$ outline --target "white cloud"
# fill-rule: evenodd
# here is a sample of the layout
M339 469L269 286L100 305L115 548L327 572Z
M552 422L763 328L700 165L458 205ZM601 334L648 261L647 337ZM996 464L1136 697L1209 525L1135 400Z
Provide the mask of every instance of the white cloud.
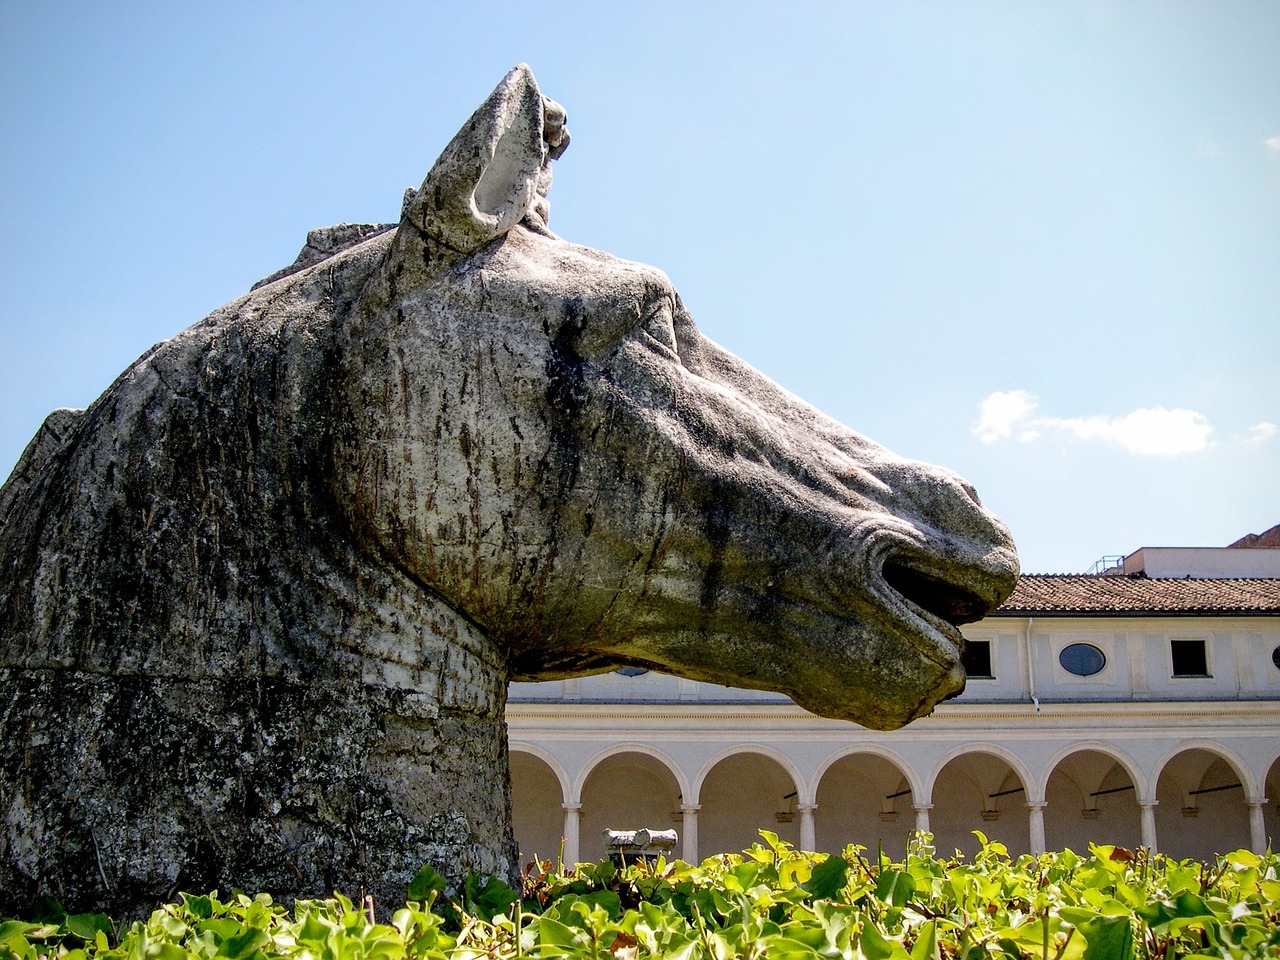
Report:
M1280 430L1276 424L1268 421L1262 421L1249 428L1246 442L1253 445L1260 445L1276 437Z
M1266 147L1273 151L1280 152L1280 135L1276 135L1268 138L1264 141Z
M1196 452L1208 448L1214 429L1204 415L1191 409L1141 408L1119 417L1097 416L1066 418L1033 416L1038 406L1038 398L1026 391L994 392L981 402L979 418L972 431L984 444L1015 437L1020 442L1029 442L1055 432L1083 441L1100 441L1114 444L1131 453L1140 455L1169 456ZM1276 425L1260 424L1250 433L1260 441L1269 438L1265 426L1276 432Z
M1017 390L1006 392L994 392L981 402L979 421L973 428L973 432L984 443L989 444L1012 435L1014 427L1025 421L1037 406L1037 398L1026 391ZM1030 439L1020 436L1019 439Z
M1121 417L1047 418L1044 423L1064 430L1082 440L1102 440L1113 443L1132 453L1143 455L1174 455L1197 452L1207 447L1213 428L1204 415L1194 411L1182 409L1168 410L1162 407L1137 409Z

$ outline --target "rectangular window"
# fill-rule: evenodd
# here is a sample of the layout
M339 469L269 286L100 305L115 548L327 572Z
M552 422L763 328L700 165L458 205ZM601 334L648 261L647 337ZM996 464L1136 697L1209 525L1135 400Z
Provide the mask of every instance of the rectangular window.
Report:
M967 640L962 655L961 661L969 677L981 679L994 679L991 657L991 641Z
M1209 677L1205 640L1170 640L1172 671L1172 677Z

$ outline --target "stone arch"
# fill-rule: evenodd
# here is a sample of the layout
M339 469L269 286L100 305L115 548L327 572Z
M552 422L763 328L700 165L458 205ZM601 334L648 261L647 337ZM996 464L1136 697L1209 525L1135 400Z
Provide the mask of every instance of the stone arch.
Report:
M725 748L706 761L693 782L693 791L690 795L701 798L703 787L708 774L725 759L742 754L756 754L773 760L785 770L797 791L797 804L812 803L812 794L805 779L791 759L779 751L766 745L746 743Z
M1004 747L988 742L971 742L957 747L945 754L936 762L928 780L924 785L931 803L938 776L946 765L960 757L972 754L988 754L1003 760L1012 770L1026 789L1038 788L1039 784L1019 757ZM1042 800L1043 796L1033 797L1029 796L1028 800Z
M588 861L597 860L605 855L602 834L605 829L626 830L645 828L668 830L678 827L682 793L682 777L676 764L660 751L642 744L619 744L597 754L584 768L579 777L575 795L581 806L580 858Z
M1134 786L1139 799L1147 797L1151 787L1144 773L1132 756L1110 743L1103 741L1082 741L1073 742L1054 755L1045 766L1040 785L1040 796L1045 798L1045 789L1054 769L1065 759L1073 754L1083 751L1091 751L1105 755L1117 763L1127 774Z
M1080 742L1060 751L1047 767L1042 792L1045 799L1044 824L1046 847L1050 849L1070 848L1080 853L1086 853L1091 842L1132 848L1142 845L1141 800L1147 797L1145 784L1131 759L1111 745L1097 742Z
M911 788L913 798L921 798L926 795L925 784L913 766L900 753L871 742L844 747L831 753L817 768L813 782L813 792L815 796L819 784L829 768L835 763L846 757L857 754L870 754L884 759L898 768Z
M561 802L568 802L571 789L571 782L560 760L551 753L543 748L536 745L520 741L512 740L509 744L509 754L520 753L535 757L545 763L555 777L560 789Z
M1280 753L1266 768L1263 778L1263 795L1267 802L1263 805L1264 841L1266 847L1273 850L1280 849Z
M1245 800L1255 795L1248 769L1233 752L1219 744L1203 741L1188 741L1169 753L1157 767L1156 788L1156 832L1160 851L1173 858L1211 861L1219 854L1250 846L1249 813Z
M873 852L881 848L894 858L904 856L907 838L916 825L915 798L923 796L919 779L906 761L892 751L871 745L843 749L825 760L815 778L815 846L820 850L838 852L848 843L860 844Z
M806 803L800 792L804 785L793 763L776 751L760 745L745 745L722 751L706 764L696 780L699 811L699 853L704 857L713 854L739 852L759 840L759 829L770 830L792 845L800 846L800 807Z
M1028 791L1038 788L1024 764L1008 750L990 743L973 743L952 750L938 762L929 784L930 824L939 854L950 855L955 849L966 855L973 855L980 847L972 831L979 830L991 840L1003 843L1014 856L1031 851L1027 802L1040 801L1043 797L1028 797Z
M547 752L531 745L512 743L510 747L511 799L513 828L522 866L534 859L555 861L559 856L563 841L564 814L563 807L568 793L569 781L559 763Z
M665 766L675 779L681 796L691 796L691 788L683 770L668 754L648 744L637 742L623 742L616 744L612 744L593 755L583 766L576 777L571 795L571 802L580 802L582 788L590 775L597 766L612 757L624 753L635 753L644 754L653 758Z
M1201 750L1218 755L1239 776L1246 793L1253 793L1256 789L1251 771L1248 765L1238 753L1220 742L1204 739L1188 739L1181 742L1167 751L1161 759L1154 765L1150 782L1156 783L1168 764L1177 756L1190 750Z

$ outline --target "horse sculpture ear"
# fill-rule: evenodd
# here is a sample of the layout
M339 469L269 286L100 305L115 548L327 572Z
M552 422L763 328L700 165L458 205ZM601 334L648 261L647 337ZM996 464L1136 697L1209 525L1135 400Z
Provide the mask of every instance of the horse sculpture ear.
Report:
M402 210L400 234L416 231L430 245L435 243L457 253L471 253L512 228L532 210L538 212L540 183L548 180L548 159L558 156L567 140L562 109L542 96L530 68L522 63L512 69L444 149L418 191L407 195Z

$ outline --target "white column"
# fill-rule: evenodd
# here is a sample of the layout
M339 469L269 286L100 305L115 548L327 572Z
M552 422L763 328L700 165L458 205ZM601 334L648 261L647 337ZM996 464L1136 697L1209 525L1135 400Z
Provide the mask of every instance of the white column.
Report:
M578 803L565 803L561 805L565 813L564 818L564 846L563 859L566 866L571 866L580 861L580 829L582 805Z
M915 831L923 833L930 832L929 810L932 808L932 804L913 804L916 815Z
M697 804L686 804L681 806L682 820L682 857L687 863L695 865L700 862L698 852L698 812L701 806Z
M1044 820L1044 813L1047 803L1042 801L1026 803L1029 817L1029 835L1030 851L1034 856L1045 852L1046 846Z
M1263 809L1263 805L1268 802L1267 797L1249 798L1245 801L1249 808L1249 817L1251 844L1252 851L1260 855L1265 854L1266 850L1266 832Z
M1141 816L1141 841L1143 846L1148 848L1153 855L1158 851L1155 815L1155 808L1159 801L1139 801Z
M807 804L800 804L796 807L800 815L800 827L799 848L803 851L814 851L816 846L816 834L814 814L817 805Z

